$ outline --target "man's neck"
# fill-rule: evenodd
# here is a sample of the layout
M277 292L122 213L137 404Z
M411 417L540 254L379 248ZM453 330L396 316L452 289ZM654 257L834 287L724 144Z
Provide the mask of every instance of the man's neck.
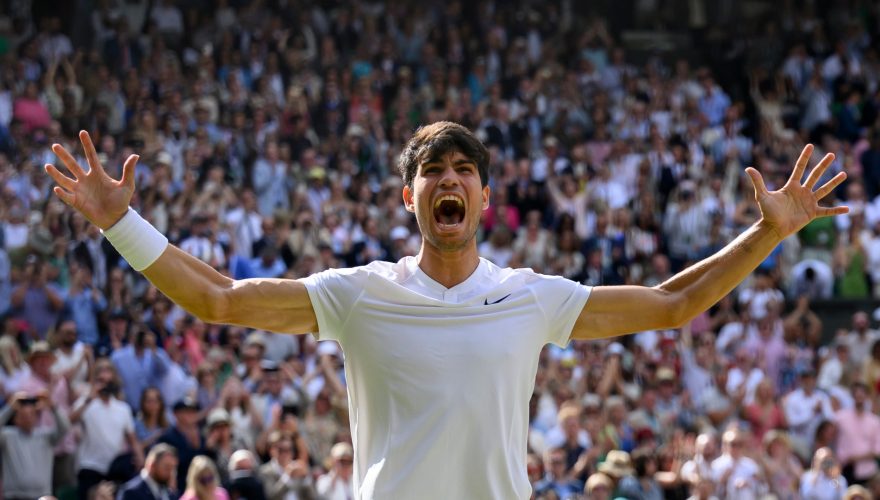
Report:
M475 242L473 241L464 248L456 251L442 251L424 242L417 258L419 268L428 276L448 289L459 285L472 275L479 265L479 257Z

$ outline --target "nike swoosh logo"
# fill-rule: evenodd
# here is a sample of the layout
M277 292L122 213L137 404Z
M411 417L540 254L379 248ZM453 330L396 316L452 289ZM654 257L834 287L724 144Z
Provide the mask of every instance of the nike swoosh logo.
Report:
M512 294L509 294L495 301L490 303L487 298L485 299L484 300L484 305L492 305L497 304L509 297Z

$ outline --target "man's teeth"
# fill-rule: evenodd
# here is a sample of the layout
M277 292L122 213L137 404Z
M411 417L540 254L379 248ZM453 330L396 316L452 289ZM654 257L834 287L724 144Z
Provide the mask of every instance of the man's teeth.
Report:
M463 199L457 196L451 195L445 195L435 200L434 209L439 208L440 204L444 201L452 201L456 203L459 207L463 207L464 203L463 204Z

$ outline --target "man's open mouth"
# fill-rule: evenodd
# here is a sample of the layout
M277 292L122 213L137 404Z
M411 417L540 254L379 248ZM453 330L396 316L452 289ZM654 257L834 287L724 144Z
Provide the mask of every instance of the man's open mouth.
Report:
M433 210L435 221L442 226L454 226L462 222L465 216L465 208L463 199L456 195L445 195L436 199L434 203Z

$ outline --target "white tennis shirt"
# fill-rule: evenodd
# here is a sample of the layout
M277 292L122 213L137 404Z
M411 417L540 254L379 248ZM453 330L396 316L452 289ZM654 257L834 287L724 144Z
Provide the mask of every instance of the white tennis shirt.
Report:
M358 499L529 499L531 490L526 471L528 403L533 390L540 350L548 341L564 347L591 289L560 277L544 276L525 269L502 269L482 258L475 272L461 284L448 289L423 273L412 256L395 263L375 262L363 267L323 271L304 280L317 317L321 340L338 340L345 354L351 426L355 452L354 469L355 493Z

